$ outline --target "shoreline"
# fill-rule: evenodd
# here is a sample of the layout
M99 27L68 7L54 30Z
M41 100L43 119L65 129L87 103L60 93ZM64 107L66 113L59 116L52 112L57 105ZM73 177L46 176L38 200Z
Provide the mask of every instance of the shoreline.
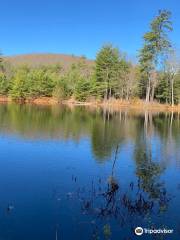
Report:
M13 102L21 104L29 104L36 105L49 106L62 105L66 105L71 107L76 106L84 106L97 107L101 107L107 109L115 110L126 109L143 110L147 111L151 111L170 112L168 111L175 112L180 112L180 105L175 105L173 108L171 105L165 104L161 104L156 102L146 103L145 101L141 100L132 100L128 101L124 100L118 100L98 101L80 102L73 99L67 100L58 101L57 99L50 97L44 97L32 99L28 99L24 101L14 101L10 98L5 96L0 96L0 104L5 103L13 103Z

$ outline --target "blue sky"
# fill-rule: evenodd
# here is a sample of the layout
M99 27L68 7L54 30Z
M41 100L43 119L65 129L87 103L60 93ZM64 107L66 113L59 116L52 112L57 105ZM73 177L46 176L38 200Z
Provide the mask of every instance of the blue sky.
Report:
M141 47L143 33L148 30L149 23L157 13L159 9L169 9L173 12L174 32L170 35L176 48L180 49L180 0L91 0L87 1L83 0L53 0L49 1L45 0L32 0L28 1L22 0L7 0L1 2L0 25L0 46L1 52L5 55L11 55L27 53L61 53L79 55L84 55L91 59L95 58L97 50L105 43L112 43L123 51L127 52L130 57L134 58L137 54L138 49Z

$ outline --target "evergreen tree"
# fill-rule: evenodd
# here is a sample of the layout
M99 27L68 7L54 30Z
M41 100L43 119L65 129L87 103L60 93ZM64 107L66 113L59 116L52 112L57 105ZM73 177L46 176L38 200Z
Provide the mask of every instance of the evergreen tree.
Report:
M119 60L119 64L117 70L117 76L116 87L114 91L115 91L115 95L122 99L125 98L128 100L129 99L130 89L130 80L129 76L130 70L130 63L129 63L123 58Z
M1 52L0 53L0 71L2 71L3 67L3 60Z
M52 95L55 84L55 78L56 74L52 74L51 70L43 68L35 68L37 69L32 69L29 73L27 77L27 81L26 85L28 85L27 90L27 95L30 97L51 97Z
M178 74L176 74L174 81L174 100L175 104L180 104L180 70Z
M91 84L89 80L89 79L80 78L78 82L76 84L75 90L74 94L76 99L80 101L86 101L89 96L90 98Z
M27 77L29 70L30 69L26 66L21 66L23 67L18 68L15 73L14 77L12 79L10 86L10 96L15 100L25 100L27 95L26 96L27 90Z
M140 52L140 58L139 60L141 68L142 75L141 84L143 81L142 87L143 83L146 87L145 91L146 98L146 102L150 102L149 101L154 99L155 88L157 83L157 80L155 76L155 73L162 62L164 56L171 47L171 44L168 38L167 33L172 30L172 22L170 21L171 13L168 11L164 10L160 10L158 16L157 15L151 24L151 30L144 35L144 45ZM144 88L142 92L143 94L141 95L144 95Z
M0 95L4 95L4 96L8 94L8 86L9 88L8 82L6 76L3 72L0 72Z
M102 92L102 97L107 100L107 99L111 97L115 86L117 81L117 74L119 63L119 52L117 48L113 48L112 45L104 45L97 55L96 60L96 70L95 68L96 74L97 82L101 84Z
M66 78L62 77L58 79L57 78L53 92L53 97L54 97L59 101L65 100L65 99L69 97L69 91L67 83Z
M168 77L169 76L165 73L160 73L158 79L158 83L155 94L156 99L160 101L159 102L168 104L170 100L170 85Z

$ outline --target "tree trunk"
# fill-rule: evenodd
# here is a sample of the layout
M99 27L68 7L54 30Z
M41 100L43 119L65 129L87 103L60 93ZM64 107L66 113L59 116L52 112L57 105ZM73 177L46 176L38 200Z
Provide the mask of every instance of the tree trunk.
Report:
M111 98L112 94L112 90L110 86L109 93L109 98Z
M150 82L150 77L148 77L148 83L146 89L146 102L149 102L150 100L150 89L151 91L150 87L151 88L150 84L151 80Z
M126 99L128 102L129 98L129 86L127 86L126 93Z
M108 91L109 85L108 74L108 70L106 73L106 82L105 80L106 86L104 99L106 101L108 98Z
M154 99L155 88L154 84L152 87L151 100L152 103Z
M121 95L121 100L123 100L124 90L123 92L123 88L122 86Z
M171 102L173 108L174 105L174 77L172 77L171 82Z
M108 97L108 82L106 80L106 88L104 98L105 101L107 101Z

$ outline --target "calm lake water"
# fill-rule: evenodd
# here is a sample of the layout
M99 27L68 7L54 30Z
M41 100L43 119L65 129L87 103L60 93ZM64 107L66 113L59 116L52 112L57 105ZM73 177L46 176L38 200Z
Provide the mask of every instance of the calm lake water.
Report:
M180 115L171 113L134 112L126 110L114 112L97 109L87 109L83 107L67 108L58 106L44 107L17 105L0 105L0 240L87 240L94 239L105 240L109 239L116 240L149 239L180 239ZM175 229L173 234L157 236L145 234L141 237L134 236L134 228L138 226L149 228L160 228Z

